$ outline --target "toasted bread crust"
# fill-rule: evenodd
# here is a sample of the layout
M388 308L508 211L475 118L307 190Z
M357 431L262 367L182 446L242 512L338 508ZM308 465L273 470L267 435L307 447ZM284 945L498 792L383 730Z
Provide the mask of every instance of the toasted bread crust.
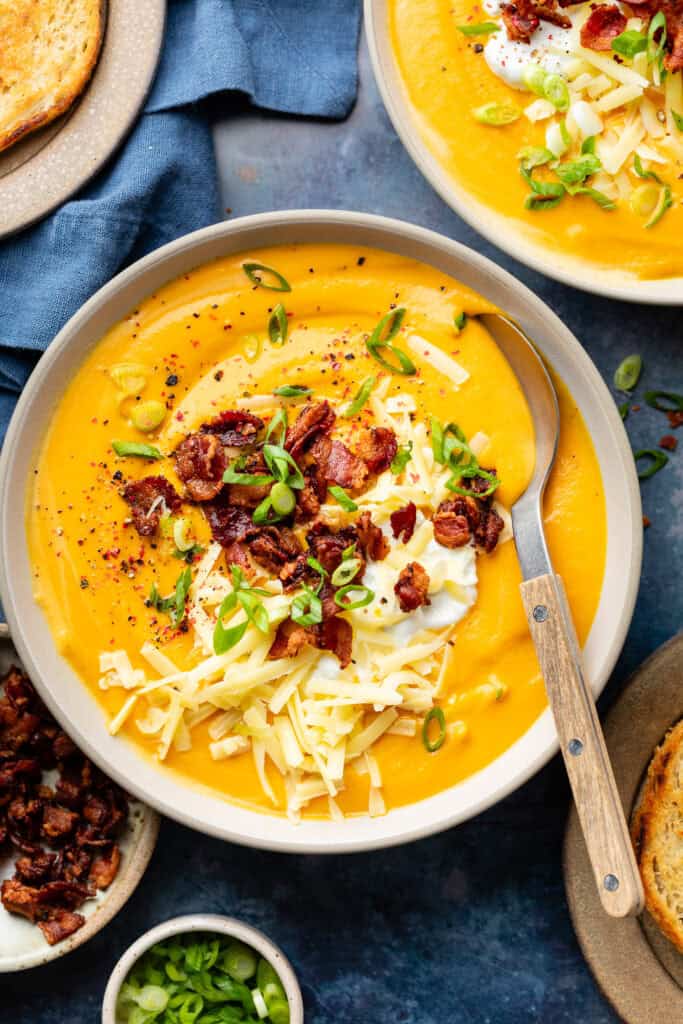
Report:
M107 0L0 0L0 152L15 144L29 134L43 127L67 111L87 86L98 60L105 32Z
M631 833L645 892L647 910L665 935L683 953L683 788L683 720L672 728L656 751L649 766L640 801L631 821Z

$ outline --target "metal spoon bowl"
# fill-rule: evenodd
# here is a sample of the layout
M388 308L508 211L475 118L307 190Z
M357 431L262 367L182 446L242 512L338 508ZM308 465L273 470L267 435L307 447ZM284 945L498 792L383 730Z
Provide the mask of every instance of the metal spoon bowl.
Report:
M524 580L520 589L558 735L562 753L603 907L611 916L620 917L641 913L644 903L644 895L625 818L593 698L583 672L581 653L562 581L554 572L544 533L542 504L545 488L556 457L560 428L559 404L551 378L534 344L514 322L500 314L484 314L480 318L509 362L521 386L531 412L535 434L535 466L528 486L512 508L513 534Z

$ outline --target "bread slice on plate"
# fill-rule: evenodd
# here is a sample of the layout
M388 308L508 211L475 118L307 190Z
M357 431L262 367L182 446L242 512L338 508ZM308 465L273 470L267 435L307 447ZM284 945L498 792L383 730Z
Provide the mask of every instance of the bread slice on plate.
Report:
M41 128L65 112L85 89L98 59L105 28L106 14L106 0L0 0L0 152L17 142L29 133Z
M645 891L647 909L664 934L679 950L683 953L683 720L672 728L656 751L650 763L637 808L632 819L631 832Z

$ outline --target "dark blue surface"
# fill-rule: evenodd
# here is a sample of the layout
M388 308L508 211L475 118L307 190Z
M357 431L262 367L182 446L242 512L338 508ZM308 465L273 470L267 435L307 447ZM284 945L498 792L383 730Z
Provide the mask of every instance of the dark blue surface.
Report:
M137 892L112 924L85 947L52 966L0 981L1 1019L17 1024L95 1024L108 974L123 949L146 928L173 915L198 910L230 913L263 928L289 954L302 980L310 1024L613 1024L618 1019L596 988L575 941L565 902L561 864L561 846L569 793L557 759L524 788L477 819L443 835L402 848L345 858L293 857L242 850L165 822L152 863ZM681 311L631 306L589 296L551 282L502 255L450 212L420 177L387 120L363 54L359 102L350 120L341 126L226 111L216 135L225 206L235 216L274 208L327 206L359 209L401 217L447 233L497 260L539 293L577 334L607 379L625 354L643 353L647 386L682 390ZM654 524L646 533L643 580L633 626L602 708L619 692L629 672L683 624L680 576L683 563L683 453L643 487L645 509ZM629 417L628 428L636 447L652 445L666 431L661 416L646 409Z

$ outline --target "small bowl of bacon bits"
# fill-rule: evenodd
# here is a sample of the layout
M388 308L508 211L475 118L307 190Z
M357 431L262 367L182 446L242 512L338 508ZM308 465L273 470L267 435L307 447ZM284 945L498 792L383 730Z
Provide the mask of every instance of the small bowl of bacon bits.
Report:
M302 995L292 966L279 948L260 931L233 918L208 914L191 914L166 921L141 936L123 955L112 972L105 993L102 1011L102 1024L259 1024L303 1024L304 1018Z
M155 812L133 801L83 755L51 715L22 669L13 664L14 652L4 630L0 637L0 972L16 971L45 963L82 944L108 922L127 900L144 872L156 842L159 820Z

